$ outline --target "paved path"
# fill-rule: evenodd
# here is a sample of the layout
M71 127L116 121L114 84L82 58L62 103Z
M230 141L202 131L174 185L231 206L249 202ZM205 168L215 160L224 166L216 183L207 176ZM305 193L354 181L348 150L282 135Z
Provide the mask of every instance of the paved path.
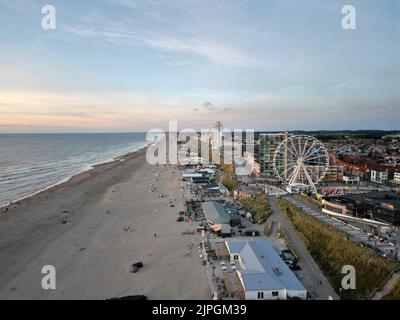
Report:
M375 293L371 299L372 300L381 300L383 297L391 292L395 286L400 280L400 271L398 272L393 274L392 276L382 289L376 292Z
M296 232L277 206L275 197L271 197L271 207L273 211L273 217L276 222L281 225L285 232L292 248L294 249L299 259L298 265L303 269L297 273L300 279L310 293L315 299L322 300L327 300L331 298L335 300L339 299L339 297L336 293L333 288L312 257ZM322 284L319 284L321 280Z

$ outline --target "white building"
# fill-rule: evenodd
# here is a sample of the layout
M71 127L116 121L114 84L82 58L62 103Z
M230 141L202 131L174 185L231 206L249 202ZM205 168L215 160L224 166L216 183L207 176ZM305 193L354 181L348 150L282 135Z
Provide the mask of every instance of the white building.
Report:
M344 175L343 177L343 181L348 184L359 183L360 181L360 177L358 176L353 176L355 175L350 176L348 175Z
M395 172L394 175L394 181L396 184L400 184L400 172Z
M235 263L237 267L237 273L244 291L246 300L284 300L292 298L303 299L307 299L307 291L295 275L277 253L270 245L267 240L252 240L248 241L234 240L225 241L225 243L230 257L230 261Z
M245 151L244 154L245 159L249 165L253 173L257 176L261 175L260 174L260 165L256 160L253 153Z
M222 147L223 143L222 144L223 134L223 127L221 122L219 121L215 121L212 128L213 136L212 143L213 149L218 149Z
M388 182L388 172L382 171L371 170L371 181L377 183L383 184Z
M203 174L201 173L187 173L185 172L181 174L183 180L188 181L192 181L193 178L202 178L203 176Z

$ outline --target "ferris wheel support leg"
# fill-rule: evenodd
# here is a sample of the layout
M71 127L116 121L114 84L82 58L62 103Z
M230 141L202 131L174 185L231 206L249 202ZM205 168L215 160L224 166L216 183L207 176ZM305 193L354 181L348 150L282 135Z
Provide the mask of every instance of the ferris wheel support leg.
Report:
M295 168L292 173L289 181L289 185L292 186L296 180L299 172L300 170L301 165L299 163Z
M317 191L315 185L310 176L307 170L304 165L303 163L302 166L302 167L306 177L311 187L315 194L316 192L317 194Z

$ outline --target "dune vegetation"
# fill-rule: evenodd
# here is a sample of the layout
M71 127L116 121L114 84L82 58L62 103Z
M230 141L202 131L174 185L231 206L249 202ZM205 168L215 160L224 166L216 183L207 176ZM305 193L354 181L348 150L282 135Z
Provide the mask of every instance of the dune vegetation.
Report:
M381 287L383 283L390 273L396 267L396 263L382 257L371 250L358 244L353 241L344 233L332 226L328 225L305 213L282 198L278 200L278 204L283 213L288 217L312 256L329 279L337 293L339 294L342 278L346 275L342 273L342 267L346 265L354 266L356 271L356 290L342 290L342 299L368 299L373 292L375 288Z

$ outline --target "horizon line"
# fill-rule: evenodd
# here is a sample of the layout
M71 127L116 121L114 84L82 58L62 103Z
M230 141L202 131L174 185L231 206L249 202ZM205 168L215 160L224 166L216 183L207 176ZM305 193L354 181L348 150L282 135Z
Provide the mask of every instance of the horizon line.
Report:
M308 130L304 129L286 130L270 130L254 129L254 133L263 132L296 132L399 132L400 134L400 129L330 129ZM126 131L104 132L82 132L76 131L78 132L0 132L0 135L29 135L38 134L36 135L45 134L129 134L144 133L148 133L148 131ZM164 132L165 133L171 132L167 130L161 130L160 133ZM195 131L198 133L201 133L200 129ZM250 129L238 129L244 131ZM157 131L153 133L158 133Z

